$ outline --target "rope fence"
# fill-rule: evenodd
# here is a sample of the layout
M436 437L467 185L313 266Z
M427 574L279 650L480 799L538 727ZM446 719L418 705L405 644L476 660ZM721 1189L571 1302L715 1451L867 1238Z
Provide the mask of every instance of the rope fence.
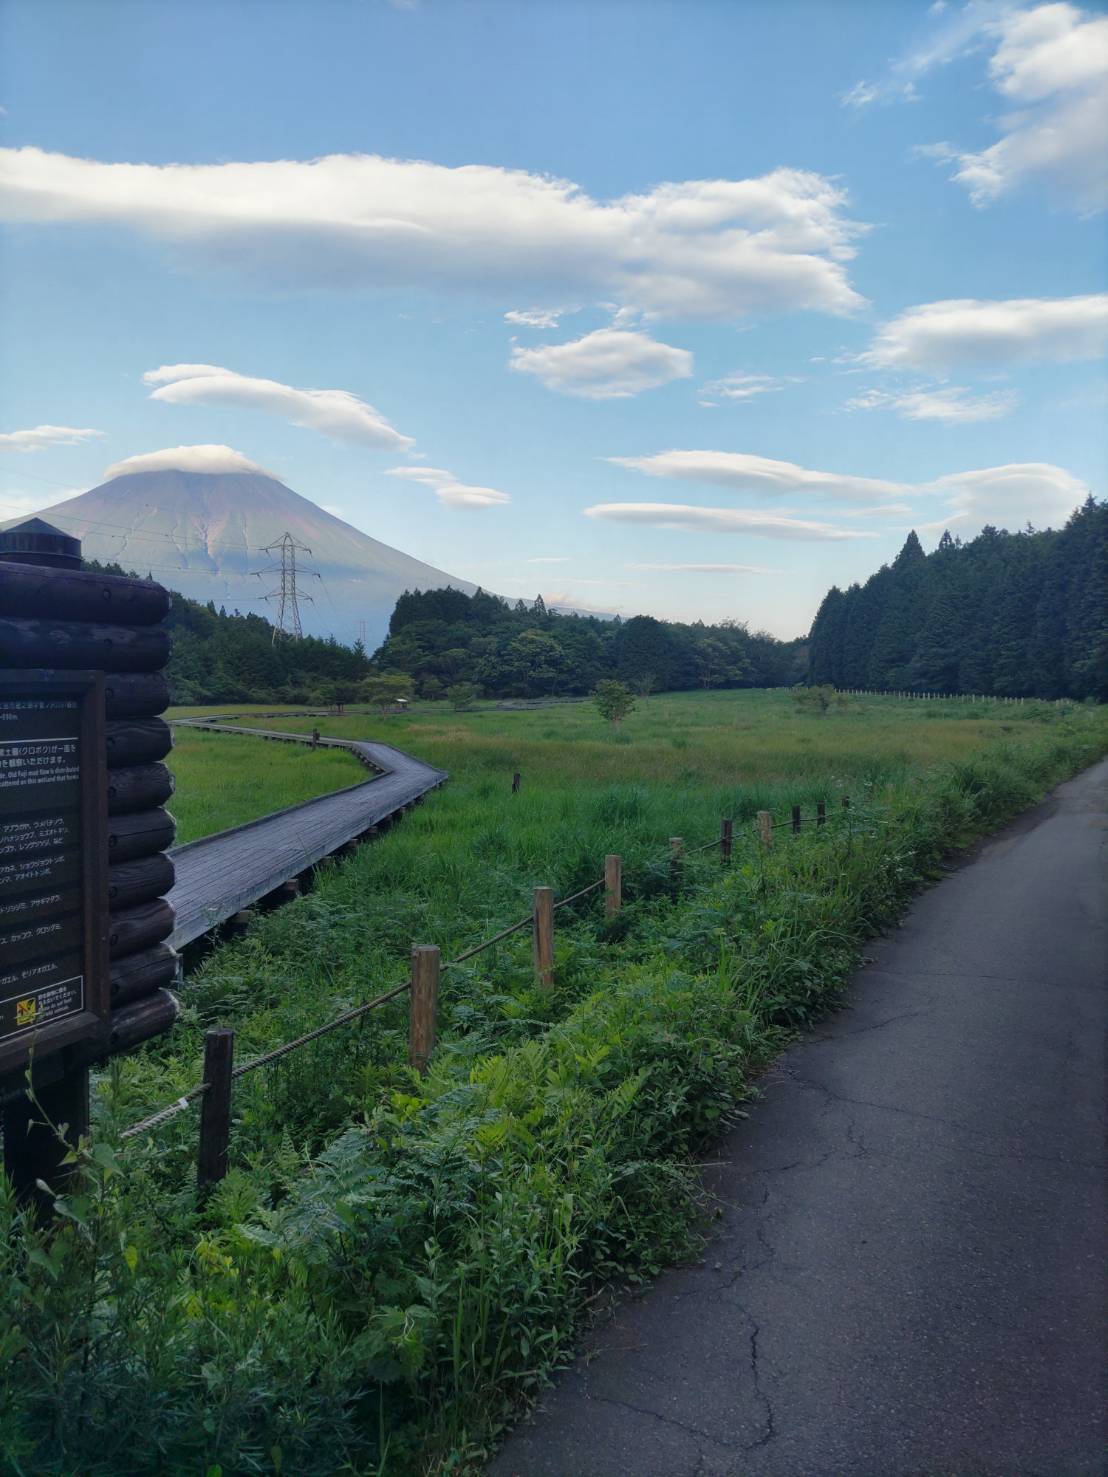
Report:
M535 979L544 988L554 983L554 914L604 888L606 920L615 917L622 905L623 864L619 854L605 856L604 875L556 902L551 887L534 888L532 913L443 962L437 945L413 945L409 978L390 989L357 1005L321 1025L238 1066L233 1065L233 1030L216 1027L205 1032L204 1080L162 1108L122 1131L124 1142L153 1131L199 1101L201 1105L196 1183L202 1199L227 1174L231 1123L231 1099L234 1082L347 1025L405 994L410 996L408 1065L425 1074L435 1044L438 989L441 969L455 968L520 931L532 930ZM643 870L668 864L670 894L676 896L682 887L685 858L717 849L722 863L731 862L735 822L726 817L721 821L719 837L687 850L682 837L670 837L667 853L643 864ZM787 828L799 835L802 825L824 826L834 816L851 819L851 798L843 795L840 809L828 816L824 802L818 802L815 816L803 816L800 807L793 807L789 820L774 820L769 811L757 812L754 829L761 851L772 849L774 831Z

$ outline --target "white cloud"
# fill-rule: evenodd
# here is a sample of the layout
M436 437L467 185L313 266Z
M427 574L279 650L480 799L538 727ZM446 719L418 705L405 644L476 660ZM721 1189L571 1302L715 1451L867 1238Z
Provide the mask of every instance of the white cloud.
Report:
M651 526L667 530L737 534L801 541L838 541L872 537L876 535L836 527L828 524L798 519L786 514L772 514L755 511L660 503L605 503L586 508L583 515L591 518Z
M864 365L881 368L946 369L955 366L1069 361L1099 357L1108 343L1108 293L1056 299L1020 299L993 301L969 299L944 300L911 307L879 329L869 349L857 358Z
M631 563L627 567L634 571L683 572L711 574L736 574L769 575L783 573L783 571L757 566L729 563Z
M1014 530L1029 521L1039 526L1058 526L1088 493L1084 484L1063 468L1047 463L1018 463L947 474L929 482L896 484L817 471L737 453L670 452L654 457L609 459L651 475L703 481L741 493L780 493L795 498L847 498L864 505L838 509L839 525L810 521L789 510L771 514L756 510L645 503L606 503L586 510L587 516L687 530L742 533L781 538L839 539L878 536L850 529L850 521L917 515L928 520L942 514L941 525L960 517L979 527L988 521ZM879 503L872 500L879 490L894 494L894 500Z
M989 523L1015 530L1029 521L1039 527L1060 525L1088 494L1088 487L1064 469L1052 464L1027 463L1005 465L945 475L927 485L927 490L946 495L951 515L972 519L976 527Z
M535 375L546 387L557 392L590 399L627 398L677 379L692 377L694 357L688 351L655 341L648 333L605 328L566 343L528 348L514 347L511 353L510 368L517 372Z
M430 467L422 466L407 466L389 469L387 475L412 481L433 487L458 481L453 473L443 469Z
M149 398L167 403L239 406L278 415L299 427L316 430L337 440L398 452L406 450L414 444L412 438L402 435L372 406L346 390L299 389L274 380L245 376L231 370L211 365L179 364L160 367L142 375L145 384L157 387Z
M1018 397L1011 391L997 391L975 396L963 387L953 386L943 388L896 392L871 389L847 401L847 408L853 410L893 409L901 418L920 421L938 421L948 424L972 423L999 419L1009 414L1016 405Z
M168 470L217 474L238 473L254 473L272 477L276 475L228 446L216 444L202 444L165 449L130 457L115 463L105 469L103 475L105 479L145 472Z
M506 504L512 502L509 494L487 487L460 483L453 473L443 469L421 466L407 467L390 468L385 474L432 488L440 502L448 506L474 510Z
M990 80L1000 95L1020 109L997 119L1002 137L981 151L968 151L947 143L929 146L923 152L956 165L952 178L966 186L975 205L984 206L1037 177L1084 213L1108 207L1108 16L1093 16L1066 2L1009 12L986 28L998 43L989 63Z
M798 465L745 453L692 450L672 450L650 456L606 458L613 463L657 477L710 484L737 491L776 495L815 495L836 500L865 501L899 495L906 491L905 484L807 469Z
M1108 66L1108 17L1090 17L1069 3L1043 4L1030 10L1014 12L996 27L1001 41L989 63L989 72L999 92L1019 102L1036 102L1063 90L1104 81Z
M862 79L841 95L839 101L844 106L860 110L874 103L881 105L919 100L918 83L931 71L943 67L984 47L988 43L989 26L1011 8L1010 0L969 0L968 4L934 25L926 23L911 47L891 62L885 73L876 80ZM948 8L944 2L930 5L927 14L933 17L942 17Z
M504 313L505 321L513 324L538 328L557 328L560 318L565 310L560 309L555 310L510 310Z
M760 395L783 390L787 384L797 382L794 378L776 378L770 375L754 373L735 373L704 383L698 392L699 403L706 407L716 407L722 400L730 403L747 401Z
M83 429L45 424L35 428L0 434L0 450L32 453L58 445L78 445L97 438L103 438L104 432L93 429Z
M443 484L435 489L439 501L449 506L470 509L480 509L511 503L510 494L482 486L457 483Z
M266 285L328 289L417 286L480 292L485 298L524 295L538 301L615 299L620 307L651 314L730 319L747 312L805 309L841 314L862 306L845 273L861 228L842 214L847 200L842 185L812 172L782 168L755 179L698 180L660 184L648 192L600 202L569 181L485 165L451 167L365 155L334 155L314 160L182 165L107 163L27 148L0 150L0 215L13 222L116 224L180 249L192 264L202 257Z

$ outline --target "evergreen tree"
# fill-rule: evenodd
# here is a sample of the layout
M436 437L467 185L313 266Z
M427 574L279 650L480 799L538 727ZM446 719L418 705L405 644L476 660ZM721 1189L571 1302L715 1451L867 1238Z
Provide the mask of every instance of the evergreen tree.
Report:
M894 562L844 592L832 587L821 605L811 631L807 676L810 683L1027 696L1108 699L1108 504L1089 498L1061 530L1024 530L1013 534L987 525L976 539L963 543L945 532L934 554L926 556L913 532Z

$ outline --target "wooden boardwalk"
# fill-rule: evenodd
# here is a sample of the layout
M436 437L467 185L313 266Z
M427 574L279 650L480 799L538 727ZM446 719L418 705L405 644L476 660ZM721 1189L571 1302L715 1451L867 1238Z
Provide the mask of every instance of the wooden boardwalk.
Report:
M445 782L449 775L385 743L320 738L319 746L348 748L377 773L369 780L175 848L170 853L176 869L176 882L168 896L177 916L170 944L181 948ZM308 736L210 721L179 720L183 726L254 736L280 742L311 743Z

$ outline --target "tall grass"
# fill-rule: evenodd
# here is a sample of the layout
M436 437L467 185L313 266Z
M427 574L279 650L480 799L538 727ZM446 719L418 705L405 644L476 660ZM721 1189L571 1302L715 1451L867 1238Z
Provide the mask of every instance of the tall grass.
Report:
M420 712L402 720L329 719L328 731L383 737L452 770L453 783L346 864L324 871L313 894L259 921L245 938L215 952L187 983L182 1024L169 1039L116 1062L98 1084L96 1157L85 1156L59 1235L38 1232L8 1203L0 1253L0 1352L11 1359L0 1407L5 1456L15 1472L449 1472L475 1466L502 1424L569 1350L591 1299L602 1287L645 1278L690 1247L698 1201L692 1162L753 1089L760 1066L837 995L866 937L891 920L948 848L982 833L1107 747L1105 713L1046 709L1002 718L953 703L946 713L878 700L824 719L796 715L786 694L650 699L614 739L584 705L522 714ZM404 1067L404 1005L390 1006L236 1084L231 1174L201 1212L190 1188L196 1125L187 1113L118 1154L117 1129L199 1080L203 1028L233 1024L240 1061L402 978L411 942L437 942L448 956L527 912L532 885L549 882L563 895L597 876L607 850L625 854L627 907L608 925L594 899L559 913L555 988L534 986L525 933L444 976L437 1055L423 1081ZM729 870L711 852L688 861L684 891L673 897L662 857L668 835L708 841L725 813L742 823ZM824 799L834 821L762 852L753 839L752 814Z
M176 792L170 805L177 822L177 844L182 844L367 779L367 772L353 754L345 750L270 743L238 736L206 732L177 725L174 731L174 747L167 761L176 781Z

